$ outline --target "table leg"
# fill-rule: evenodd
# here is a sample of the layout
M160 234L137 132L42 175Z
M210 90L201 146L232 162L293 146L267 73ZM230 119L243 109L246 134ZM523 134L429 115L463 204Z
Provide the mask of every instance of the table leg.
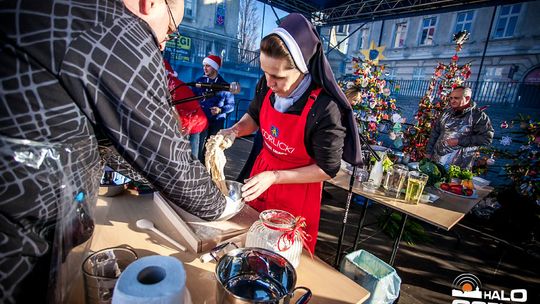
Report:
M361 231L363 227L364 220L367 213L368 206L370 202L370 200L366 198L365 202L363 206L358 226L357 231L355 238L353 251L356 251L358 247L358 244Z
M396 238L394 242L392 251L389 263L389 265L393 266L395 259L399 246L400 240L401 242L402 235L404 231L405 225L408 218L408 215L402 213L402 218L401 225L398 236Z
M338 240L336 255L334 265L336 268L339 267L342 251L342 243L344 238L348 214L350 206L350 202L352 197L352 192L351 190L348 194L345 211L345 214L343 220L340 234Z
M340 234L338 238L338 242L337 246L336 255L334 263L334 267L339 267L340 259L341 259L342 247L342 243L344 238L348 214L350 207L350 203L352 198L352 194L353 194L352 190L354 183L354 178L356 174L357 168L358 167L354 166L352 172L352 174L349 181L349 187L347 199L345 208L345 212L343 220Z

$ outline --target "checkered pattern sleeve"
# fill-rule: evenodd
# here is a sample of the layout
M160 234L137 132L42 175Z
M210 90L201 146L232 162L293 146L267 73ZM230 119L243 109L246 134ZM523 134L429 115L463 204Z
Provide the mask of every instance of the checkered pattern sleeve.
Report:
M222 213L225 200L211 180L205 168L199 161L192 159L190 152L189 141L179 132L179 123L170 104L170 95L167 89L166 73L155 40L146 24L142 21L134 22L132 18L116 18L109 24L94 27L82 34L70 44L62 64L61 75L65 86L78 104L83 106L85 112L112 142L119 153L125 159L172 202L189 212L205 219L215 219Z

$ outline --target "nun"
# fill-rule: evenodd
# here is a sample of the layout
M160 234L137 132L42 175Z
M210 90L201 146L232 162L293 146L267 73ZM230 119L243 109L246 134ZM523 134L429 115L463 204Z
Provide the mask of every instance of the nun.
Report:
M318 231L323 181L330 179L338 173L342 158L350 163L357 164L361 163L358 133L350 105L345 96L338 86L322 49L322 44L314 26L302 15L293 13L284 18L278 27L262 39L260 46L260 65L264 73L257 86L255 95L246 114L231 128L222 130L220 134L232 138L248 135L259 129L263 139L262 148L255 161L250 175L242 189L244 199L258 211L273 209L286 210L295 216L305 218L308 250L314 252Z

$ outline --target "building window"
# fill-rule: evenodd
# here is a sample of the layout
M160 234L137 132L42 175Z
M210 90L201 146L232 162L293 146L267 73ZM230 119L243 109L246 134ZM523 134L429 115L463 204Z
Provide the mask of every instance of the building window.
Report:
M457 14L456 19L456 23L454 33L457 33L461 31L466 31L470 33L471 31L472 23L474 16L474 11L469 11L465 12L461 12Z
M394 40L392 43L393 48L400 48L404 47L407 31L407 22L402 22L404 23L397 23L395 27L395 31Z
M484 76L490 78L498 78L502 77L504 67L486 67Z
M388 80L396 80L397 78L397 67L393 67L395 68L388 68L385 72L385 79Z
M336 34L339 35L347 35L348 33L349 25L347 24L343 24L345 25L340 25L336 26Z
M365 49L367 49L369 46L369 29L367 28L362 28L360 31L359 36L359 40L358 47L360 50Z
M432 17L430 18L424 18L422 24L422 30L421 34L420 45L433 45L434 39L435 30L437 19L436 17Z
M195 16L195 7L196 1L190 0L184 0L184 17L190 18L194 18Z
M495 30L494 34L494 38L502 38L513 37L519 15L521 10L522 4L516 4L514 5L506 5L501 7L499 12L499 16L497 21Z
M422 67L415 67L413 71L413 80L424 80L425 77L424 72L424 68Z

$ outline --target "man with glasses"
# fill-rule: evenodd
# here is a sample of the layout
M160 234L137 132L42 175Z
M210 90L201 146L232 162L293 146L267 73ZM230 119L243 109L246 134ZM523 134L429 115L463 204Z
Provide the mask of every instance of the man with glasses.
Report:
M166 40L174 37L177 23L183 19L183 0L71 0L5 0L0 7L0 40L1 44L0 69L0 184L0 303L65 302L61 294L55 294L55 282L48 276L62 270L61 258L74 246L85 240L93 226L91 221L77 221L77 214L71 212L71 203L88 210L95 205L101 172L100 151L107 157L107 163L131 179L148 182L177 206L204 219L213 220L226 215L226 200L212 182L204 166L190 156L189 143L179 130L177 117L172 108L160 49ZM63 235L59 256L50 254L59 244L54 241L55 235ZM47 154L25 153L37 147L49 147ZM98 150L98 142L109 142L109 147ZM41 160L52 154L53 165ZM68 196L67 200L59 200L59 192ZM64 226L74 230L61 231Z

